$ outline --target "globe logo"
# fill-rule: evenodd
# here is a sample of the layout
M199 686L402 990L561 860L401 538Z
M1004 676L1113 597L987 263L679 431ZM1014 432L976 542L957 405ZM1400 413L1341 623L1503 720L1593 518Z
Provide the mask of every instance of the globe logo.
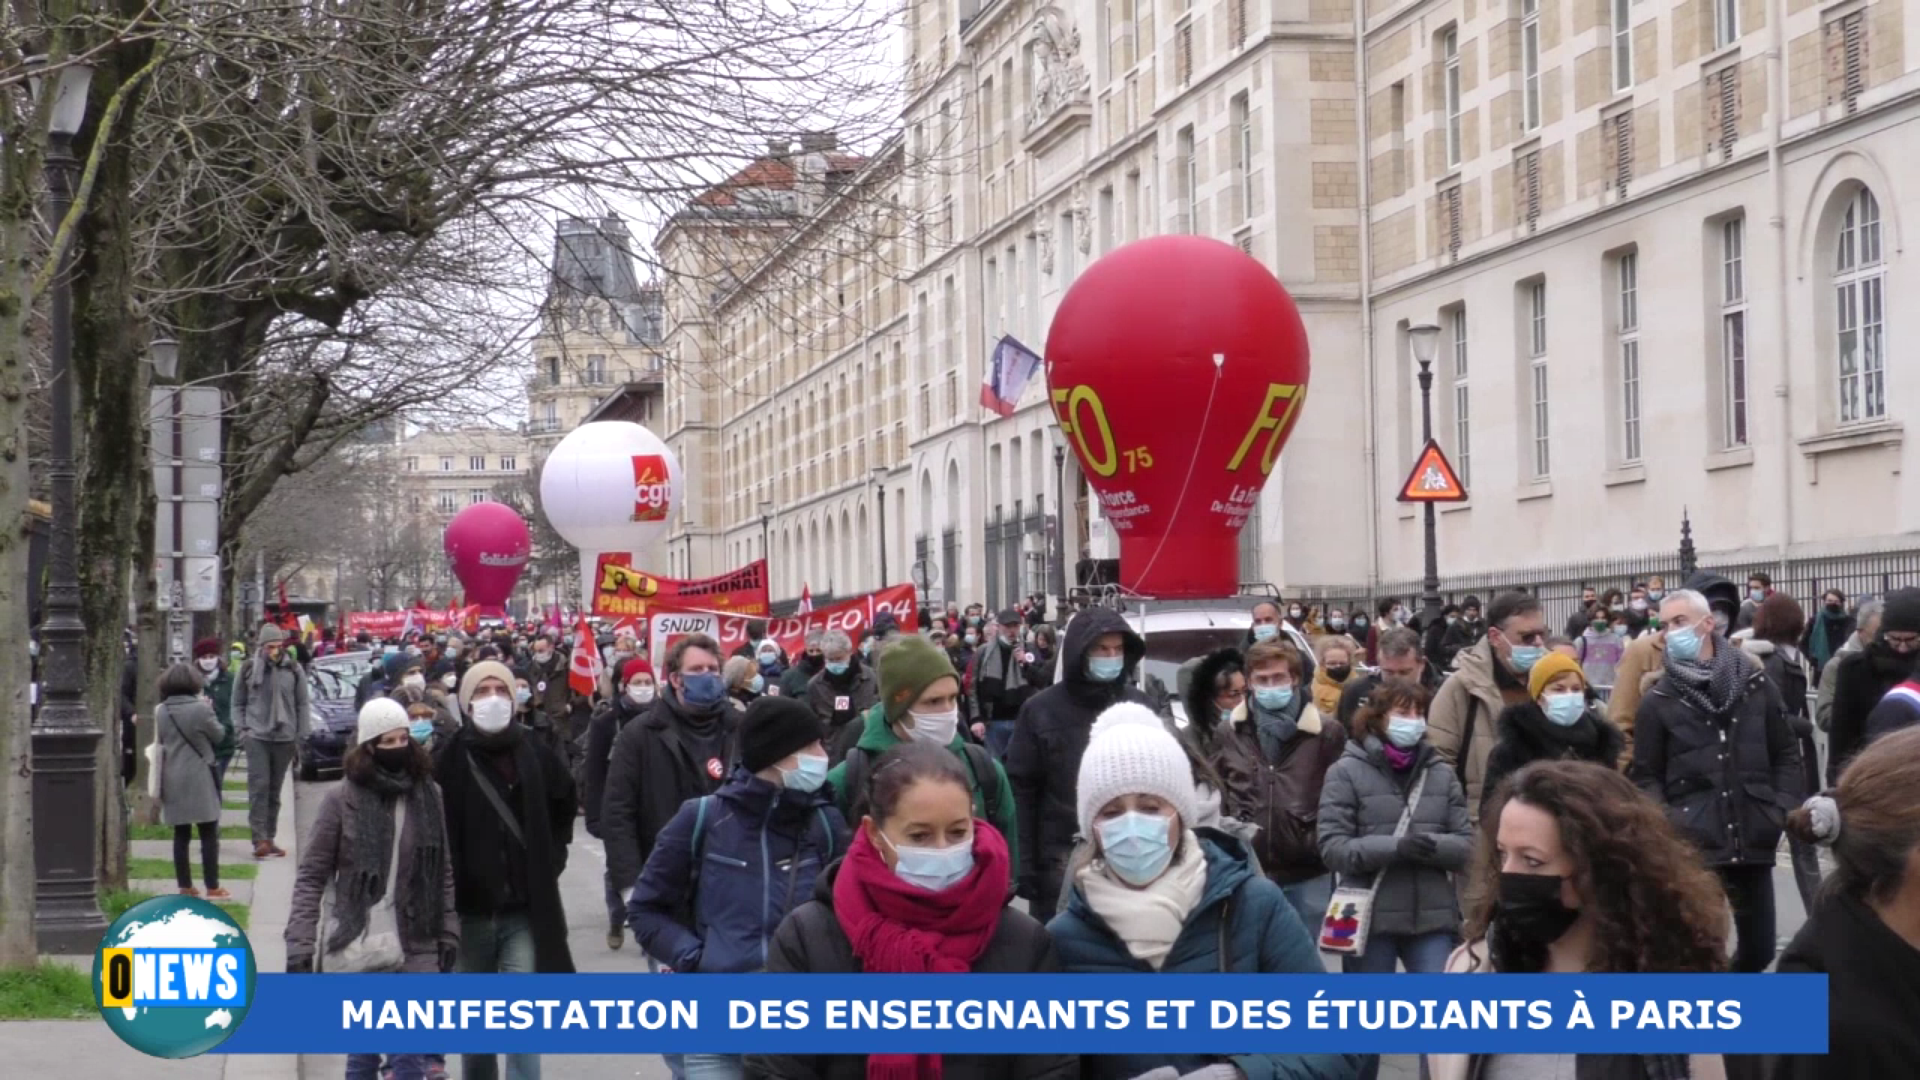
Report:
M93 980L103 1019L120 1039L138 1051L154 1057L179 1059L206 1054L225 1042L244 1019L253 996L257 972L253 952L242 928L213 903L185 896L164 896L145 901L128 910L110 926L93 961Z

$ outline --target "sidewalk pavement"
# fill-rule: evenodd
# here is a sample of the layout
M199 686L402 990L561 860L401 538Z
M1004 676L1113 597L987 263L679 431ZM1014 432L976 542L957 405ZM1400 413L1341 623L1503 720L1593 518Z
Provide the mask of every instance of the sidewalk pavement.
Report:
M80 1071L88 1075L139 1076L143 1080L298 1080L298 1058L293 1055L210 1055L184 1060L153 1059L124 1044L101 1019L65 1021L0 1021L0 1061L6 1062L5 1075L57 1076ZM278 973L285 970L284 930L296 873L300 837L296 828L294 778L289 774L277 826L279 844L290 853L284 858L263 860L254 882L234 882L236 899L249 900L249 938L260 973ZM171 856L171 842L138 842L129 849L133 854ZM240 853L228 842L222 844L222 863L252 861L250 844ZM139 882L162 894L172 891L173 882ZM141 846L163 843L164 853ZM61 958L78 963L83 958Z

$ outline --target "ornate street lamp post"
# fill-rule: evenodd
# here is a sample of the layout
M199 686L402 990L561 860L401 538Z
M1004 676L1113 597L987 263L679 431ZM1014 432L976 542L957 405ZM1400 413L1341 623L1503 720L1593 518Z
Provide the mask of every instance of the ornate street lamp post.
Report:
M1432 424L1431 389L1433 380L1431 367L1436 351L1440 328L1433 324L1420 324L1408 328L1409 344L1419 368L1418 378L1421 394L1423 445L1433 437ZM1424 526L1423 609L1422 628L1439 619L1443 603L1439 590L1437 560L1436 509L1432 500L1423 503Z

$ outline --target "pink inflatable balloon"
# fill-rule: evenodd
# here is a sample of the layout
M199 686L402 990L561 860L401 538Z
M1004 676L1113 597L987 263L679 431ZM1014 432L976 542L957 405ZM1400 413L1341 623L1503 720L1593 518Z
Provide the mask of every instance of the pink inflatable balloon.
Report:
M471 505L459 512L447 525L444 536L444 547L454 573L465 589L467 603L489 608L502 607L510 596L528 560L531 544L529 529L517 512L504 504L489 501Z

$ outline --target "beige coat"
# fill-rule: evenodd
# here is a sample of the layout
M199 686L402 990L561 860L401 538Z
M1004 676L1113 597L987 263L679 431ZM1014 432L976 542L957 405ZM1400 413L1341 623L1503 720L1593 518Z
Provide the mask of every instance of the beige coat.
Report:
M1426 1058L1428 1080L1472 1080L1474 1057L1464 1054L1428 1054ZM1483 940L1468 943L1455 950L1448 960L1445 971L1450 974L1494 974ZM1691 1080L1727 1080L1724 1062L1720 1055L1691 1055L1690 1060Z
M1488 758L1498 739L1498 719L1508 704L1494 676L1492 646L1488 638L1458 653L1454 669L1436 693L1428 714L1428 740L1445 760L1453 764L1465 787L1469 813L1477 825ZM1472 724L1471 734L1466 733L1470 717ZM1470 737L1471 745L1461 746Z

